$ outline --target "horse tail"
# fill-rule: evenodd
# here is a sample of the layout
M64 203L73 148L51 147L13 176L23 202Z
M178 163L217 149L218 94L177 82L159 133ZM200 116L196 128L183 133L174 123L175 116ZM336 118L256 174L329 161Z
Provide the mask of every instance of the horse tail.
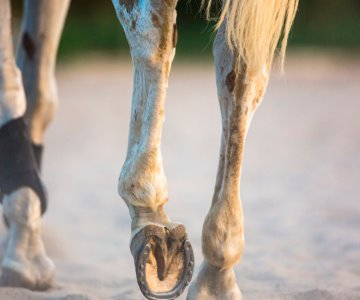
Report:
M281 67L283 67L288 37L298 6L298 0L223 0L223 5L222 10L216 25L216 29L219 29L222 24L225 23L225 30L226 40L229 47L237 57L237 64L239 68L244 62L250 74L257 74L262 71L265 63L270 67L272 63L275 51L281 38L279 57L280 56ZM202 0L202 4L206 9L207 17L210 18L210 10L213 0Z

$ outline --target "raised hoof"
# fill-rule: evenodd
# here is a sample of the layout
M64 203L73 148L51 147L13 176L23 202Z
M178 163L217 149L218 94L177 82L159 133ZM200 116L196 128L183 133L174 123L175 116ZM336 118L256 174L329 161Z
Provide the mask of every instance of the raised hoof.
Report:
M134 257L137 278L138 284L142 293L146 298L151 300L160 299L175 299L181 295L186 287L190 282L193 274L194 264L194 256L192 247L190 243L187 239L187 235L184 226L178 224L172 225L166 226L149 225L145 227L132 239L131 246L131 250Z

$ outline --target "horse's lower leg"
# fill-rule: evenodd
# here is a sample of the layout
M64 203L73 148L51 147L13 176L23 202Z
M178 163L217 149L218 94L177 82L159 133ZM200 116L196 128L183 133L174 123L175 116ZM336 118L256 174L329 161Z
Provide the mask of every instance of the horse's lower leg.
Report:
M48 288L52 285L55 273L55 266L47 256L41 238L41 216L46 207L46 194L39 177L40 159L39 145L31 146L35 143L41 145L43 132L49 120L52 110L48 104L53 102L55 95L53 77L56 49L62 25L62 19L67 7L66 1L33 1L27 0L25 4L25 19L23 24L22 41L18 49L18 63L22 71L26 89L26 95L29 100L27 120L31 126L31 134L29 134L23 116L26 109L19 109L26 106L24 92L20 73L15 64L15 60L12 54L12 45L9 20L10 10L8 3L2 11L7 16L0 16L4 25L0 29L1 42L0 46L1 58L1 82L6 84L1 85L0 95L1 99L0 103L1 107L18 107L12 114L0 114L0 124L4 125L0 129L0 181L2 193L3 211L9 229L7 249L2 264L0 284L4 286L17 286L39 290ZM14 106L15 99L18 104Z
M223 130L222 135L220 156L215 190L210 210L204 223L202 237L202 247L204 258L198 277L189 290L188 299L241 299L241 294L236 282L233 267L241 258L244 245L244 230L243 213L240 198L240 177L243 151L247 130L254 112L263 95L267 82L267 74L252 79L251 75L247 73L246 66L242 68L241 73L237 73L234 69L236 62L224 39L224 24L217 34L214 44L214 52L219 101L221 109Z
M14 59L11 26L11 17L10 0L0 0L1 9L0 12L0 128L8 122L24 115L26 108L26 102L22 84L21 74L17 67Z
M172 223L164 210L164 206L168 199L167 183L163 168L160 145L162 127L164 119L164 106L169 74L175 51L177 34L175 22L176 18L176 0L161 0L131 1L113 0L117 14L126 34L130 47L134 70L134 87L127 157L122 169L119 181L119 192L128 206L132 220L132 231L131 250L134 257L139 286L146 297L154 299L159 296L163 299L172 299L181 294L191 277L193 265L193 259L191 247L187 240L185 229L182 225Z
M42 0L24 0L25 10L17 53L17 64L21 71L23 76L23 81L27 103L27 108L25 117L28 122L31 138L36 159L40 169L42 149L45 131L52 120L57 106L57 89L55 77L55 70L57 51L70 0L54 0L50 1Z

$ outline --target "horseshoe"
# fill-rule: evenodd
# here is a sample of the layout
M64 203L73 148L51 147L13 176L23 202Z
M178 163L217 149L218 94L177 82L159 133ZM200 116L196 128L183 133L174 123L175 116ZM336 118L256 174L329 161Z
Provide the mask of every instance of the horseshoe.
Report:
M182 247L183 251L184 263L184 269L181 278L174 288L168 292L164 292L156 293L150 290L147 283L145 270L147 261L148 261L151 248L150 244L148 242L140 253L137 260L136 265L136 269L137 281L139 286L142 293L147 299L151 300L155 300L164 299L171 300L175 299L181 295L186 287L190 282L192 278L193 274L194 266L194 255L193 250L191 244L189 240L185 240Z

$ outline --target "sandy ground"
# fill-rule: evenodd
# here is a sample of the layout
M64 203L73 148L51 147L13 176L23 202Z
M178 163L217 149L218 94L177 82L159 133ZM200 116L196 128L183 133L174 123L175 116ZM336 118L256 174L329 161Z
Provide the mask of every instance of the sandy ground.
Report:
M298 56L289 59L285 78L274 73L265 99L254 119L247 141L242 182L242 192L246 230L246 250L241 263L236 268L237 278L245 299L324 299L360 299L360 154L360 62L315 57L310 59ZM59 67L58 76L61 102L56 120L48 133L44 167L44 177L51 195L50 209L45 217L44 236L48 252L57 265L57 287L48 292L37 293L20 289L0 288L0 299L57 299L143 299L136 285L132 258L128 249L130 228L127 208L117 194L117 177L125 156L129 118L132 78L130 64L116 59L104 61L89 57L81 62ZM202 223L209 207L215 178L220 137L220 119L212 65L175 65L171 76L162 146L166 173L169 181L170 199L166 209L172 218L186 225L196 254L197 268L202 260L200 242Z

